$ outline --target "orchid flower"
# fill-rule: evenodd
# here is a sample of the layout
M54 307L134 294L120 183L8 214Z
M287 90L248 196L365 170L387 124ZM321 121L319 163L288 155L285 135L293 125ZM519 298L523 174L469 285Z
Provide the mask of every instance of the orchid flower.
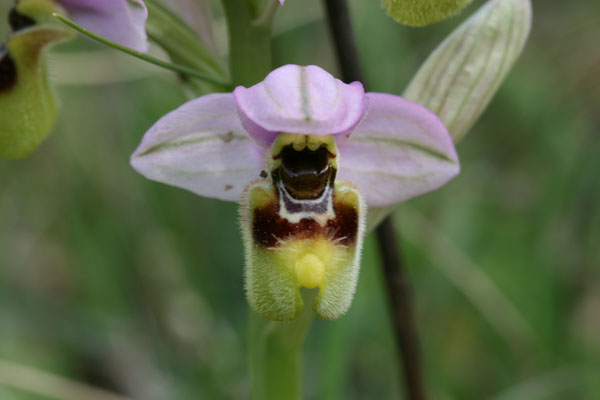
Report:
M47 69L46 50L53 45L74 38L74 32L55 19L53 13L63 14L67 12L69 16L91 30L139 51L146 51L148 47L145 30L147 11L142 0L19 0L11 10L8 17L12 33L0 47L0 114L12 117L0 119L0 158L18 158L27 156L36 149L43 140L53 129L58 109Z
M349 308L357 281L367 206L380 207L395 204L440 187L459 172L459 164L452 140L442 122L427 109L396 96L382 93L365 93L361 82L345 84L317 66L286 65L271 72L264 81L248 88L239 86L231 93L209 94L191 101L163 117L147 132L131 158L132 167L148 178L183 188L203 196L239 202L245 252L247 296L252 308L271 320L284 321L296 319L303 307L299 287L320 288L313 307L317 315L326 319L336 319Z
M148 12L146 6L142 0L56 0L58 4L62 6L73 20L93 32L126 46L142 52L148 51L149 46L145 28Z

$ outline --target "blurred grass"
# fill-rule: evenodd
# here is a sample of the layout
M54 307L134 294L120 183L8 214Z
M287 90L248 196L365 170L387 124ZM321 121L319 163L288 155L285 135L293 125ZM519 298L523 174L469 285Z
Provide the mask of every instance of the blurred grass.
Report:
M27 160L0 162L0 358L141 399L242 399L247 397L246 346L247 308L243 292L242 255L235 205L197 197L181 190L145 180L128 166L129 155L154 121L186 100L174 77L164 74L132 76L131 81L57 88L63 103L60 123L53 135ZM432 399L600 399L600 231L600 49L600 8L596 0L568 3L556 0L535 0L533 33L525 52L485 114L458 148L463 168L461 175L441 190L408 202L396 213L414 290L428 387ZM357 295L348 315L335 322L316 321L306 344L306 396L311 399L401 399L403 393L373 238L367 239ZM425 29L404 28L387 19L376 2L353 0L352 9L369 89L400 94L419 64L463 16ZM275 63L316 63L334 72L336 68L325 23L319 19L281 31L274 41ZM321 9L317 0L288 1L280 13L282 23L303 12L303 7ZM44 399L30 393L0 385L0 399ZM119 59L110 75L140 66L116 54ZM98 46L80 39L75 48L99 50ZM481 276L493 285L494 291L481 290ZM99 82L100 70L90 70L90 79ZM508 308L518 317L504 316Z

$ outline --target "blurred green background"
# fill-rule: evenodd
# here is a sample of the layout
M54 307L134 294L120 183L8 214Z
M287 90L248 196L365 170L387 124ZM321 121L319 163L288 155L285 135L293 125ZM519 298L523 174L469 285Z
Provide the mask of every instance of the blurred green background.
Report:
M146 180L131 169L127 160L146 130L161 116L187 100L174 76L80 38L53 51L53 72L63 107L55 133L27 160L0 162L0 400L50 399L41 392L68 393L75 381L141 399L245 399L248 391L246 337L249 314L243 291L242 251L235 204L201 198L179 189ZM533 0L534 20L531 36L524 53L484 115L458 147L463 173L442 189L402 205L395 215L413 287L427 386L431 399L533 400L538 399L600 399L600 3L596 0ZM307 399L403 399L403 389L374 237L366 242L358 290L350 312L337 322L314 322L305 349L305 395ZM427 54L483 1L476 1L458 17L424 29L402 28L386 17L377 1L352 0L351 6L369 90L400 94ZM273 44L276 64L318 64L335 73L337 69L321 5L317 0L289 0L278 15ZM67 378L67 382L41 379L39 371ZM16 389L5 382L23 379L29 390ZM224 43L222 20L216 27L218 41ZM87 395L81 398L107 400L111 397ZM2 38L8 28L0 24Z

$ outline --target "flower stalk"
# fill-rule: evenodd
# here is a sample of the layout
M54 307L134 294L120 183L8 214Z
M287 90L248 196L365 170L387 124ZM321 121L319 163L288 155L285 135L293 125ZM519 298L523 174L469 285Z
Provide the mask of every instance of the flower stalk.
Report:
M259 400L277 400L281 399L298 400L302 399L302 348L304 340L314 316L313 310L308 305L313 303L317 290L311 290L303 292L303 299L306 305L298 318L290 322L278 322L270 321L254 312L251 312L250 321L250 341L249 345L251 398Z

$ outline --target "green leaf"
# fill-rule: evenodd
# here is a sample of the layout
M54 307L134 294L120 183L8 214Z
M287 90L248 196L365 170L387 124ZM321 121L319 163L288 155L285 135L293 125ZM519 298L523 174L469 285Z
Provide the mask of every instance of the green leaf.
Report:
M226 91L228 88L221 84L214 82L226 82L228 78L223 63L214 52L211 45L207 43L180 18L157 1L146 1L149 14L146 27L149 37L166 51L173 63L192 69L203 75L214 78L212 83L204 79L185 79L184 81L193 92L195 97L217 91ZM211 16L196 16L209 22ZM183 74L182 77L186 78L195 77Z
M456 142L461 139L476 121L484 110L519 56L527 39L531 23L531 5L529 0L490 0L462 24L445 40L436 48L422 66L405 91L404 97L426 107L440 117Z
M387 11L390 16L399 23L410 26L422 26L429 25L444 19L456 13L469 4L473 0L385 0L384 4Z

